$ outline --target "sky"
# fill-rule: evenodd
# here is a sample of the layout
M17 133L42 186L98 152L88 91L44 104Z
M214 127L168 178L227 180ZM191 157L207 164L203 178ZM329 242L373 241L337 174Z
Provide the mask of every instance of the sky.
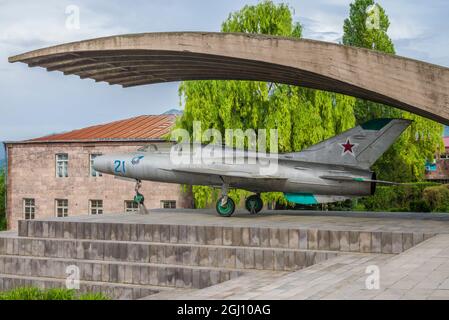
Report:
M105 83L96 83L92 80L82 80L75 76L64 76L58 72L49 72L41 68L30 68L20 63L10 64L7 60L8 56L67 42L127 33L177 31L219 31L222 21L226 19L230 12L238 10L246 4L256 4L258 0L129 0L125 1L111 0L39 0L0 0L0 141L17 141L145 114L158 114L173 108L179 108L178 83L159 84L124 89L118 86L111 86ZM449 67L449 18L449 0L418 1L414 0L382 0L378 3L383 6L389 16L391 24L389 34L395 45L397 54ZM303 24L304 38L335 42L341 41L343 21L348 16L350 0L282 0L294 9L294 20ZM79 8L79 29L67 28L66 23L69 16L65 11L73 5Z

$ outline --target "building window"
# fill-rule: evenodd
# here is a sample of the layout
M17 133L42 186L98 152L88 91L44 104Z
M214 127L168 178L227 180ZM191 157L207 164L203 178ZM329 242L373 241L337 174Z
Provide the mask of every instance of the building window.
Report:
M26 220L30 220L35 219L35 199L23 199L23 207L24 217Z
M56 157L56 176L60 178L68 177L68 154L57 154Z
M68 200L66 199L57 199L56 202L56 216L59 217L67 217L68 215Z
M125 212L128 213L134 212L138 212L138 205L135 201L129 200L131 201L125 201Z
M161 203L161 208L166 209L176 209L176 201L168 200L162 200Z
M90 173L91 177L101 177L102 175L102 173L96 171L93 166L94 159L99 156L101 156L101 154L90 154Z
M103 214L103 200L90 200L90 212L92 215L96 215Z

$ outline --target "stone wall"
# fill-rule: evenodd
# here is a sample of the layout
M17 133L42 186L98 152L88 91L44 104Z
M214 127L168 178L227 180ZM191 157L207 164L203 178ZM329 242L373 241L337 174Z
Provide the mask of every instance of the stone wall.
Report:
M89 200L103 200L104 213L120 213L124 212L126 200L132 200L134 196L134 182L117 179L107 174L100 177L90 177L90 154L104 154L114 152L124 152L135 151L143 144L129 143L104 142L106 143L70 143L8 144L7 209L8 229L17 229L17 221L23 218L23 198L34 198L36 207L35 218L55 216L55 199L68 199L69 215L87 215L89 210ZM180 185L151 182L144 181L141 190L145 197L145 204L147 208L161 208L160 200L175 200L178 208L190 208L192 202L190 196L182 191ZM69 157L68 171L69 177L65 178L56 177L56 162L55 158L57 153L67 153ZM159 143L159 148L169 146Z

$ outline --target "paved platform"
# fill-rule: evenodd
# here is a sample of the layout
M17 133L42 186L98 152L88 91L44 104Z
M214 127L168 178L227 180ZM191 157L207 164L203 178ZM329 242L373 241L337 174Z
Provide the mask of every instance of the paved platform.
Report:
M88 215L63 218L64 221L81 222L126 223L180 225L194 225L232 227L284 228L323 229L331 230L373 231L436 233L449 233L449 214L423 213L364 212L304 211L265 211L257 215L250 215L245 211L238 211L230 218L219 217L214 210L197 210L181 209L171 210L161 209L159 210L151 210L149 215L131 214L111 214L99 216ZM44 221L61 221L61 218L45 218Z
M282 211L270 211L252 216L244 212L238 212L231 218L221 218L212 210L152 210L148 215L132 214L114 214L19 221L19 231L0 232L0 290L29 285L44 287L64 287L67 266L76 266L80 269L81 290L103 292L115 298L130 299L397 299L409 298L420 299L449 299L449 214ZM380 290L366 290L367 266L377 266L380 271Z
M200 290L185 292L174 291L161 293L150 296L144 299L156 300L161 299L190 299L194 300L217 299L221 300L229 299L233 300L264 299L272 300L279 299L368 299L449 299L449 235L438 235L405 252L395 256L378 254L348 254L324 261L302 270L287 274L268 272L261 274L244 275L236 279ZM367 266L378 266L380 271L380 288L376 290L367 290L365 283L368 275L366 274Z

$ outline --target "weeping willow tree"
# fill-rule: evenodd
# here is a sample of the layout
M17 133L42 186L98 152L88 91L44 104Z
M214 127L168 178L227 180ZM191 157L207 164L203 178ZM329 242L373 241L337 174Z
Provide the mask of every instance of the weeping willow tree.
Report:
M443 150L442 140L443 126L437 122L388 106L363 100L357 98L354 111L358 125L359 124L375 118L388 117L412 119L413 123L391 148L377 161L373 168L377 172L380 179L403 182L408 181L418 181L423 179L425 162L434 158L435 153L438 149ZM385 11L379 4L375 4L373 0L356 0L350 6L349 16L344 22L344 29L343 43L347 45L366 48L391 54L395 54L394 44L387 34L390 24L389 19Z
M175 128L185 128L192 134L193 130L193 121L200 121L202 130L213 128L219 130L224 137L225 129L255 129L278 130L278 146L279 152L299 151L354 126L355 120L353 109L355 102L354 98L332 93L273 83L249 81L184 81L179 88L180 101L184 106L183 116L179 118ZM262 34L300 38L302 34L301 24L292 22L293 11L287 4L275 4L271 1L263 1L256 5L243 7L240 11L231 13L222 25L221 32L237 32ZM217 198L217 192L208 187L194 185L193 190L196 207L205 207ZM265 202L278 202L286 204L283 194L278 193L261 194ZM229 195L237 202L248 193L240 190L232 190Z

